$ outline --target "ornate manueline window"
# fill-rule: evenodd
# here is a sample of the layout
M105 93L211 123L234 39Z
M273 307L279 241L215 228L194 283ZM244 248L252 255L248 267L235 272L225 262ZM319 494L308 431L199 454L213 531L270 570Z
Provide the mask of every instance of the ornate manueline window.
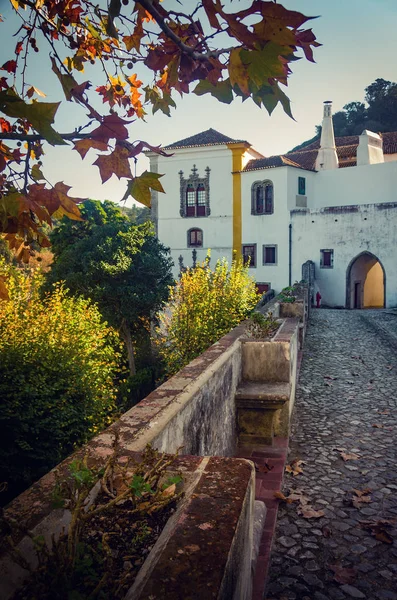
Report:
M203 245L203 233L201 229L195 228L193 228L189 230L187 234L188 238L187 239L187 243L188 247L202 247Z
M274 187L272 182L267 180L268 181L256 182L252 185L251 192L251 196L252 200L251 205L251 214L258 215L269 214L273 214L274 210Z
M205 170L205 177L199 177L196 165L193 165L192 172L186 180L183 176L183 171L179 171L180 179L180 213L182 217L205 217L210 215L210 210L209 193L210 189L209 182L210 169L208 166Z

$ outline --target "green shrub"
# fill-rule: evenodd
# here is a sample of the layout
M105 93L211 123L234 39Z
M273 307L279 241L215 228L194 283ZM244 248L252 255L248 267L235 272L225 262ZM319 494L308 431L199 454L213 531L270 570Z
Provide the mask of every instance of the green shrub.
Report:
M129 376L124 380L120 382L119 391L118 411L122 414L137 404L141 400L147 396L155 388L155 374L153 368L148 367L137 371L134 376Z
M157 338L159 354L164 360L169 374L173 374L219 339L244 319L256 305L260 296L256 290L255 281L249 274L248 266L244 266L241 260L234 260L230 267L224 258L216 263L214 270L211 270L207 260L199 264L196 268L188 269L182 274L180 279L170 291L171 300L161 315Z
M59 284L41 300L39 293L41 274L27 276L12 267L6 267L3 261L0 265L0 274L6 275L10 301L0 301L0 428L2 432L0 440L0 481L8 481L10 495L17 493L62 460L78 445L83 443L110 423L112 414L116 408L116 392L113 382L118 369L120 342L117 334L103 320L96 306L86 299L69 297Z

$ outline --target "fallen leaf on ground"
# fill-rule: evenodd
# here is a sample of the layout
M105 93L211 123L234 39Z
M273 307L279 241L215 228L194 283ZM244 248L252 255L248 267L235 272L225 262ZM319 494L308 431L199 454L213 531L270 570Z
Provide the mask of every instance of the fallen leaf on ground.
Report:
M300 474L303 473L303 468L302 470L301 465L305 464L304 461L298 459L294 459L290 464L291 465L286 465L285 470L286 473L289 473L295 476Z
M331 529L325 526L322 529L323 536L326 538L327 538L331 537L332 533Z
M289 504L290 504L294 502L299 502L303 504L307 503L308 502L308 498L307 498L300 493L292 493L287 496L286 497L283 493L278 491L274 493L274 497Z
M255 468L256 472L262 473L266 473L272 470L275 467L272 465L270 465L266 462L262 465L255 464Z
M371 490L367 488L367 489L363 490L353 489L353 496L351 500L351 502L355 508L361 509L362 505L363 504L367 504L372 502L371 495L370 497L369 493Z
M387 519L369 520L359 522L361 528L365 529L370 530L372 535L378 540L384 543L393 544L393 538L387 530L391 527L397 522L396 517L391 519Z
M297 511L299 513L298 514L304 518L310 519L311 518L320 518L324 516L325 516L325 514L323 510L316 510L312 508L312 507L308 505L309 506L299 507Z
M373 426L371 427L376 428L384 428L384 425L382 424L375 424L377 423L371 425Z
M324 379L335 380L339 379L337 378L339 377L328 376L330 375L326 375L325 374Z
M357 460L361 457L360 456L354 453L348 453L342 452L341 451L340 456L345 462L351 460Z
M329 565L329 567L334 573L334 580L342 584L350 584L354 583L357 575L357 573L354 568L349 568L343 567L337 563L333 565Z
M388 415L390 414L390 410L387 409L382 411L378 409L377 412L380 414L384 415Z

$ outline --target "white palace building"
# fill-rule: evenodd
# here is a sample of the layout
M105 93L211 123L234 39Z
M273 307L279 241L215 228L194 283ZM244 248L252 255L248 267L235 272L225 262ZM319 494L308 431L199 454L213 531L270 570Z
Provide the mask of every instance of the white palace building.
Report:
M179 265L192 266L192 250L200 262L211 249L211 262L225 256L230 262L234 251L250 259L250 268L261 290L272 288L278 293L282 288L302 278L302 265L310 260L314 270L315 286L321 293L323 305L352 308L397 307L397 132L378 134L366 130L359 136L334 138L330 101L325 103L321 139L300 150L277 156L264 157L246 141L232 139L212 129L171 144L166 149L173 153L169 158L148 152L152 171L165 174L162 180L167 196L160 199L157 193L152 194L152 213L160 241L171 249L175 277L179 272Z

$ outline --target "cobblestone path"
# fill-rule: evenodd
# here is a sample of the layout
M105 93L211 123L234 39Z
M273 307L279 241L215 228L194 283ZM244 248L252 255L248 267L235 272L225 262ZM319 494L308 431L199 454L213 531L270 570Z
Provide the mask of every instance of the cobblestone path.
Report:
M313 310L305 344L292 427L288 464L297 459L304 461L301 474L295 476L285 473L283 491L286 496L296 489L303 491L313 509L325 512L323 517L305 518L300 512L307 510L300 502L280 503L268 585L265 598L275 600L339 600L364 597L369 600L397 600L397 315L386 311ZM360 496L368 499L361 502L353 490L368 491ZM350 456L350 460L343 461L342 452ZM381 522L392 519L395 523ZM352 505L353 495L357 506Z

